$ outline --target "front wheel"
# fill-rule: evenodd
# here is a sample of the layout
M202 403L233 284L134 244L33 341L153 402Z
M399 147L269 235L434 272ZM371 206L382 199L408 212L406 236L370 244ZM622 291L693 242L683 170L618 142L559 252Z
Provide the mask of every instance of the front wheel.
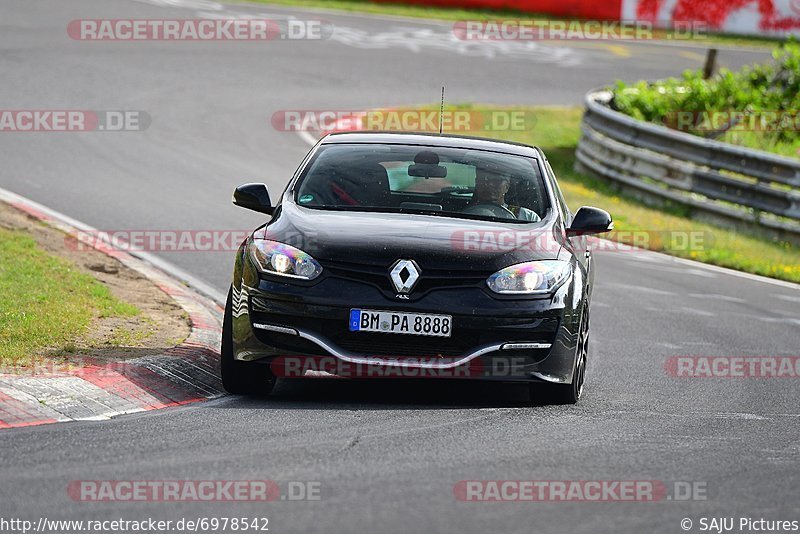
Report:
M242 362L234 359L233 350L232 290L229 290L224 313L221 346L221 358L220 362L222 383L225 390L232 394L257 395L268 395L273 389L275 382L275 378L270 371L268 366L251 362Z
M530 383L530 395L532 403L536 405L553 404L561 405L576 404L583 393L587 361L589 340L589 316L588 303L584 307L581 323L572 381L567 384L543 383Z

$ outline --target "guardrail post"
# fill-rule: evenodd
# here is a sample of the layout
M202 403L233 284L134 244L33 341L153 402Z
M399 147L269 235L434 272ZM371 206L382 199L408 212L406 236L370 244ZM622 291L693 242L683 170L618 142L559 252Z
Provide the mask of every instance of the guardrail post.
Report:
M718 51L714 48L710 48L707 53L703 74L704 79L710 79L713 75L716 68L716 60Z

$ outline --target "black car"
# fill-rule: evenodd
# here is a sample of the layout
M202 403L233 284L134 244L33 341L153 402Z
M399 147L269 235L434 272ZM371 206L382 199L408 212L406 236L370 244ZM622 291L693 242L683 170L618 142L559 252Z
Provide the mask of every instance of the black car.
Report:
M566 205L548 161L540 149L519 144L459 136L372 132L328 134L309 152L274 206L264 184L247 184L235 189L233 203L271 217L240 246L225 312L221 350L223 387L231 393L268 393L279 376L335 375L349 377L412 376L442 378L470 378L528 382L534 402L575 403L582 394L587 358L590 308L594 271L586 236L614 228L608 212L585 206L573 214Z

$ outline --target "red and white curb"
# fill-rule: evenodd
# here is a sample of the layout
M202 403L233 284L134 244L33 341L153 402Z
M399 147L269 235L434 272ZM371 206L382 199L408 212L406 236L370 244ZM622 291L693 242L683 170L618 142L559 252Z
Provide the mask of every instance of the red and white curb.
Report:
M151 281L176 301L189 316L191 327L190 335L182 344L157 355L109 363L86 364L81 367L62 371L38 372L32 375L0 373L0 429L67 421L107 419L119 415L182 405L216 397L223 393L219 372L219 346L221 335L222 299L213 289L162 262L155 261L148 255L134 255L98 242L94 248L114 258ZM13 193L0 188L0 200L69 235L76 237L79 231L91 231L90 227ZM182 283L181 279L196 287L200 286L197 291Z

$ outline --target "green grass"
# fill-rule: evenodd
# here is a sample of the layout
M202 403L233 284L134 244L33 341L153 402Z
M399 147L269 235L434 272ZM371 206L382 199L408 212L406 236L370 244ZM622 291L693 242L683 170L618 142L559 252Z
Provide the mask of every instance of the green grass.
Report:
M800 138L790 141L780 141L771 135L766 135L762 132L746 131L740 132L727 132L716 140L723 142L769 152L788 157L800 159Z
M24 364L33 356L45 349L57 347L75 347L73 341L86 331L94 317L133 316L140 314L138 309L113 297L107 288L91 276L81 272L68 261L50 254L41 249L29 233L19 230L0 229L0 362Z
M666 210L651 208L634 199L620 194L612 185L575 171L575 150L579 140L582 109L578 107L503 107L502 111L515 110L524 111L525 128L511 130L458 132L484 137L490 137L536 145L543 149L555 172L570 209L574 212L580 207L586 205L602 208L610 212L615 222L616 240L630 244L636 244L624 232L646 232L657 237L650 240L648 248L676 256L793 282L800 282L800 250L787 243L766 241L761 238L689 219L681 208ZM700 232L704 238L702 247L673 246L669 239L660 240L656 238L670 232ZM447 107L451 110L461 109L486 112L499 108L465 104ZM432 109L428 106L419 109Z
M342 11L415 18L434 19L449 21L468 20L482 20L504 18L556 20L560 18L550 15L533 13L510 9L468 9L413 5L401 3L383 2L378 3L368 0L233 0L248 3L255 3L306 8L321 8ZM718 44L732 46L765 47L773 47L782 39L719 33L706 36L698 36L686 41L695 44ZM663 35L657 32L656 36Z

